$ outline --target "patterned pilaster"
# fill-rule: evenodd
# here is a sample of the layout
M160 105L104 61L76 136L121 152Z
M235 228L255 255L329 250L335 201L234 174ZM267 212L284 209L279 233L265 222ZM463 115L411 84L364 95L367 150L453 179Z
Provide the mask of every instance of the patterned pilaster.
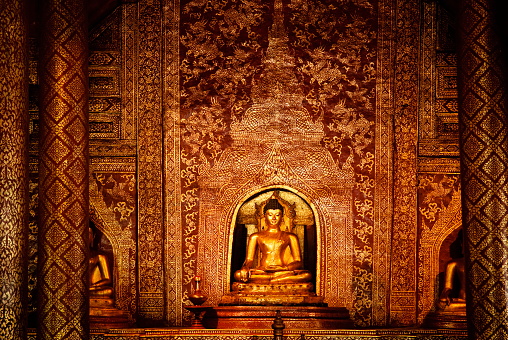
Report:
M181 177L180 166L180 140L179 135L180 131L179 80L179 39L180 9L178 0L164 0L164 55L164 101L164 172L166 176L164 181L165 187L164 194L165 218L164 222L165 232L164 258L165 296L165 320L168 325L177 326L182 325L183 306L181 302L183 298L182 285L183 280L182 247L182 233L180 183Z
M493 27L494 8L492 0L463 0L460 11L462 15L460 23L461 46L459 52L459 101L461 140L461 166L463 194L463 221L466 233L465 247L468 284L467 299L469 335L475 339L508 339L508 282L506 278L508 271L507 255L508 241L506 230L508 222L508 147L508 128L505 80L502 67L503 60L500 54L500 40Z
M139 185L138 198L138 222L139 304L138 308L140 319L146 325L162 321L164 308L163 299L163 258L162 254L163 244L163 174L162 170L163 164L162 103L161 90L162 86L161 53L162 44L161 37L161 5L159 0L144 0L139 2L139 43L138 47L140 63L138 73L138 101L139 123L137 127L138 139L138 181Z
M86 14L82 0L47 0L42 3L41 53L39 74L40 78L40 106L39 221L38 332L38 339L89 339L88 313L88 213L89 209L88 196L88 140L87 29L85 23Z
M393 326L412 325L416 322L416 245L417 224L416 193L415 188L417 184L417 151L418 72L418 44L420 8L417 1L411 0L394 0L396 20L395 37L395 47L397 52L394 59L394 94L394 153L394 180L393 191L394 203L391 269L393 274L391 281L391 306L390 321Z
M25 19L23 15L24 0L0 0L0 122L0 191L0 339L26 339L27 286L28 176L28 155L27 151L28 139L28 95L27 32Z

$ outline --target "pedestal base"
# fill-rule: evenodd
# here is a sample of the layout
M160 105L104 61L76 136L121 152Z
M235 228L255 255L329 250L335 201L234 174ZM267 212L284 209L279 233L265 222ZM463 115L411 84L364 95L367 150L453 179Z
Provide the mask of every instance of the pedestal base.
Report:
M219 305L224 306L312 306L326 307L322 297L318 296L312 292L314 286L310 283L269 284L251 283L243 283L235 282L232 287L232 292L222 297Z
M254 295L233 294L231 295L226 295L222 297L219 305L222 306L307 306L326 307L322 297L311 295L289 295L285 296L269 295L258 294Z
M336 329L353 328L354 324L350 318L348 310L344 307L286 306L218 306L207 311L202 320L203 325L207 328L228 329L270 329L278 309L281 313L282 317L286 329Z
M191 328L202 329L206 328L203 324L203 315L208 311L212 309L214 307L208 306L204 306L196 305L190 306L184 305L184 308L191 312L193 316L191 323Z
M452 303L447 307L443 310L439 310L434 312L430 312L427 316L424 321L423 326L427 328L440 329L456 329L467 330L467 326L466 309L465 303Z
M129 314L125 311L120 310L114 307L114 300L107 298L90 298L90 328L95 329L103 329L122 328L126 328L130 326Z

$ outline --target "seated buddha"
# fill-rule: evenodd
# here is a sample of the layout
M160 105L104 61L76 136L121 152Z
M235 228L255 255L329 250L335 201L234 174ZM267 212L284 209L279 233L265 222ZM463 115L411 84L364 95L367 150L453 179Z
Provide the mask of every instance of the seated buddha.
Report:
M438 303L438 309L444 309L452 305L465 304L466 300L465 287L465 271L464 258L462 257L448 262L445 270L444 287L440 295ZM457 291L457 297L452 297L450 296L455 287Z
M275 191L271 198L255 208L258 221L257 232L252 233L248 238L245 260L240 269L234 272L234 282L230 293L222 297L220 304L225 305L324 305L323 298L316 295L313 291L312 275L309 271L304 269L300 251L300 242L298 236L291 231L294 223L294 206L279 197L279 193Z
M266 229L250 235L247 245L247 252L244 264L241 269L235 272L234 276L237 281L242 282L271 283L299 283L311 281L312 275L307 271L302 269L302 264L298 237L293 233L281 230L280 226L284 212L284 209L277 199L272 198L265 205L263 209ZM254 263L256 252L259 252L259 263L254 267Z
M453 259L447 262L444 273L444 284L436 306L438 310L448 310L453 309L457 311L463 310L465 314L466 293L465 288L466 284L465 263L463 252L463 231L460 230L456 239L450 246L450 253Z
M106 255L99 252L94 246L94 236L93 229L89 227L90 257L89 261L90 275L90 305L92 308L110 306L114 304L113 295L114 291L112 287L112 280Z
M124 328L130 326L129 313L115 307L114 292L112 285L113 282L107 255L101 252L95 245L94 241L95 237L93 228L89 227L89 242L90 246L89 273L89 296L90 306L89 313L90 327L102 329L107 328Z
M466 292L465 287L466 283L465 266L464 256L462 252L463 235L461 230L458 235L456 240L450 245L450 252L452 259L447 262L444 272L444 281L443 288L436 302L435 309L428 314L424 321L424 326L432 328L444 328L467 329L466 306Z

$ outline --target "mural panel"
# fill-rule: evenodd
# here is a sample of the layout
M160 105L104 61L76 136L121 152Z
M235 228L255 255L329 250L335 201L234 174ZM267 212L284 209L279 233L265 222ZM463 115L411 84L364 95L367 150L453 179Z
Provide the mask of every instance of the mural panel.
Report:
M330 220L324 220L324 234L332 240L343 239L344 253L328 254L330 270L334 263L343 263L344 275L328 278L330 303L337 304L338 291L351 298L340 303L354 304L356 318L360 324L371 324L373 220L375 88L376 64L377 3L373 1L300 1L267 3L259 1L200 3L192 1L182 4L181 18L183 25L181 40L182 88L181 112L182 118L182 184L184 236L184 286L189 290L191 280L200 264L196 263L197 251L207 245L198 245L198 241L213 233L203 231L204 224L230 225L223 216L203 218L199 211L210 211L203 207L207 188L217 185L207 181L233 170L237 174L222 182L234 186L251 185L251 190L277 184L297 186L297 178L290 179L296 161L312 164L311 158L320 155L313 165L319 172L307 169L308 175L298 176L308 195L319 201L330 196L332 211L338 210L338 220L344 235L338 238L333 237L335 231ZM296 117L304 122L316 138L313 150L299 152L288 146L283 137L298 145L308 142L298 127ZM335 196L312 193L312 178L322 171L338 174L338 178L321 181ZM279 171L279 179L264 177L254 170L264 162L268 162L272 173ZM252 146L250 139L264 140L254 152L241 155L240 146ZM242 194L234 200L228 200L227 204L237 203ZM279 123L270 119L274 115L279 115ZM250 171L242 172L243 166L251 166ZM352 242L348 247L346 239Z

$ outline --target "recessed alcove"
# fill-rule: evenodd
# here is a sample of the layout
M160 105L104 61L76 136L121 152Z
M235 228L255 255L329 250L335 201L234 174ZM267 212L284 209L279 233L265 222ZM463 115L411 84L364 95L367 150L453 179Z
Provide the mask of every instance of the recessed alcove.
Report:
M436 294L435 298L437 299L444 286L445 273L446 267L448 262L455 260L464 256L462 246L463 239L462 232L462 227L459 227L449 234L445 239L441 245L441 248L439 254L439 274L437 278L436 290ZM460 284L456 275L454 278L454 288L450 294L450 298L455 298L458 296L458 292Z
M300 244L301 255L303 264L303 269L310 271L313 277L313 283L315 287L316 276L317 250L316 225L314 212L309 203L303 198L297 194L289 190L282 188L274 188L254 194L241 204L237 210L235 218L235 222L232 226L233 230L233 238L230 251L230 282L234 281L233 275L235 271L241 268L246 254L246 247L248 236L258 231L259 216L256 209L264 202L275 194L294 208L291 212L287 211L284 213L285 224L292 223L293 225L291 232L295 233L298 237Z

